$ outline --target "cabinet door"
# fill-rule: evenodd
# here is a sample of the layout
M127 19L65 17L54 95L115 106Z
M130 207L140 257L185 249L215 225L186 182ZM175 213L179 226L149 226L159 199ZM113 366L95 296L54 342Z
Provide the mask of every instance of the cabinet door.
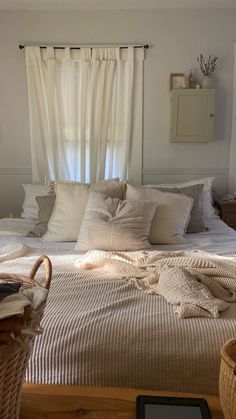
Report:
M208 142L212 140L213 136L214 112L214 89L174 89L171 93L171 114L170 137L170 141L175 142Z

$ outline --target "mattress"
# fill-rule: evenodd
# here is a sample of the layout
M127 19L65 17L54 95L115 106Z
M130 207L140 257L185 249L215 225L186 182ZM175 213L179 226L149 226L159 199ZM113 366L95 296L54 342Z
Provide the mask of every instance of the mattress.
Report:
M74 266L82 254L73 249L75 243L44 243L38 239L26 238L21 235L0 235L0 245L22 242L29 246L28 254L19 259L2 262L1 270L7 272L16 272L27 274L38 256L44 253L51 258L53 266L53 278L43 323L44 332L42 336L37 337L26 375L26 381L35 383L130 387L137 388L217 394L220 357L220 348L225 341L236 336L236 304L232 304L217 320L205 318L180 319L174 314L173 309L161 296L148 295L136 289L133 284L104 273L104 270L83 271ZM154 246L155 250L200 249L221 254L236 254L236 232L225 225L221 220L212 219L206 221L209 231L197 234L187 235L187 243L180 246ZM44 275L40 271L38 279Z

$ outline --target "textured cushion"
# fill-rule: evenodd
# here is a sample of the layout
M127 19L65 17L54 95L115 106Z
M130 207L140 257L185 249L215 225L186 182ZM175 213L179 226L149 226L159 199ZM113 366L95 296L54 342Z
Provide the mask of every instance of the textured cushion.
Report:
M203 184L204 185L203 190L201 196L201 203L202 215L207 218L211 218L214 217L215 213L212 203L212 184L215 178L213 177L209 177L200 179L180 183L172 184L146 185L145 186L145 187L156 188L162 187L173 188L173 187L182 188L188 186L199 184Z
M48 185L38 184L23 184L25 195L23 204L22 209L21 217L24 218L33 219L37 219L38 215L38 206L36 200L36 196L43 196L48 195L49 191L49 187Z
M193 200L193 205L192 209L189 223L187 227L186 233L198 233L206 230L206 229L203 218L201 208L201 194L203 190L204 185L197 184L197 185L182 187L177 188L177 187L172 188L162 187L158 187L159 190L163 191L167 191L173 193L182 194L188 196L190 196Z
M56 191L56 181L50 181L49 186L49 194L54 195L55 195ZM112 178L104 180L103 182L118 181L120 180L119 177L115 177L117 178ZM73 182L75 183L82 184L82 182ZM67 182L70 183L72 182Z
M116 198L112 198L100 193L91 192L88 202L78 238L76 249L84 251L95 249L102 250L134 250L150 248L150 244L148 240L152 220L156 209L157 203L150 201L130 201L128 200L122 201Z
M41 240L49 242L54 241L76 241L78 236L88 198L91 191L101 192L115 198L122 198L125 190L125 183L120 181L102 181L92 185L73 182L56 182L56 200L54 208L48 224L48 230Z
M147 188L140 188L127 184L126 199L133 200L149 200L157 202L157 208L152 223L149 240L153 244L178 244L186 241L183 236L189 221L193 203L193 199L184 195L172 193L164 192L157 189Z
M38 221L33 230L28 233L26 237L41 237L46 233L49 220L53 210L56 198L55 195L49 195L47 196L42 196L36 197L36 200L38 204Z

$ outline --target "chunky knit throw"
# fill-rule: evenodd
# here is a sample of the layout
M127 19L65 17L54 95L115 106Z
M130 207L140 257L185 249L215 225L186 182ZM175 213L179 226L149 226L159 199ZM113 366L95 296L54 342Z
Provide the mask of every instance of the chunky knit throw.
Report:
M137 288L147 293L161 295L171 304L175 305L175 312L182 318L197 316L217 318L220 312L228 308L231 303L236 302L236 257L231 257L219 256L212 254L198 251L186 252L142 252L141 257L139 252L137 257L133 254L97 251L90 251L76 263L76 266L82 269L102 269L113 276L133 282Z

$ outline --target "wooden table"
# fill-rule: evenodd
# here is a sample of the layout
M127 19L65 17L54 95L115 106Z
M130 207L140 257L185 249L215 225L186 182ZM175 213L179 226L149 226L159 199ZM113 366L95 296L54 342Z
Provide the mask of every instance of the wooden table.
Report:
M132 389L105 387L90 387L45 385L25 384L22 391L21 408L20 419L73 419L77 418L94 419L135 419L136 415L136 407L135 403L137 395L179 396L186 397L201 397L207 399L212 415L212 419L223 419L224 417L220 407L219 398L215 396L211 396L199 394L164 392Z

